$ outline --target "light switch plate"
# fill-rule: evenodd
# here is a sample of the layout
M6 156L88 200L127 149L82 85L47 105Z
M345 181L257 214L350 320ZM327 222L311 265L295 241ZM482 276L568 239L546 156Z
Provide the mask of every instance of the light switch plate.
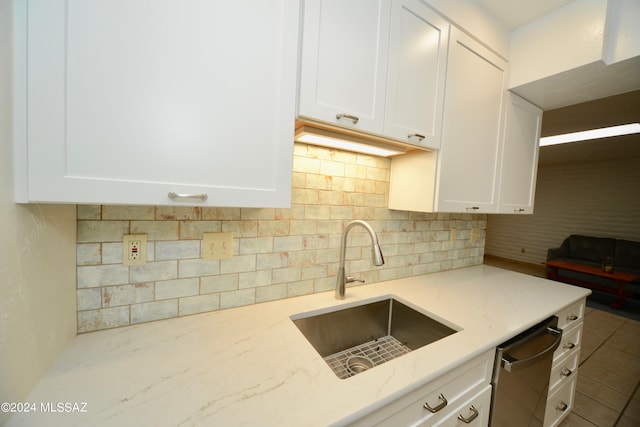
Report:
M135 265L144 265L147 261L147 235L143 234L135 234L131 235L123 235L123 264L128 266Z
M233 232L221 232L219 233L204 233L202 243L202 259L209 260L228 259L233 257Z

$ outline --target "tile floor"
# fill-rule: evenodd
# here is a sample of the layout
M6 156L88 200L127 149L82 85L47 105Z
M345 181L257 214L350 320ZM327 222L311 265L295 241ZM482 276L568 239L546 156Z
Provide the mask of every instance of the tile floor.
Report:
M558 427L640 427L640 321L632 320L613 314L587 307L585 313L581 353L578 374L577 390L573 410ZM544 277L544 268L540 266L490 257L486 257L484 263L528 274Z

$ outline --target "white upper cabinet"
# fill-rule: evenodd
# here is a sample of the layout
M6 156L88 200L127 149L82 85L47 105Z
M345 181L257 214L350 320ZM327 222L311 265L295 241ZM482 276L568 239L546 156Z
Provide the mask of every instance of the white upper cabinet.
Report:
M392 2L391 26L384 134L395 139L411 142L435 149L440 148L442 116L449 30L449 23L419 0L405 0Z
M375 133L382 133L388 56L389 34L390 0L306 0L304 4L299 110L301 116Z
M160 2L145 0L110 1L34 0L18 6L17 41L22 44L16 53L17 66L26 77L17 80L16 97L25 96L24 117L19 117L16 144L18 201L147 204L151 205L184 204L244 207L286 206L290 203L300 1L296 0L276 0ZM179 195L171 200L170 193Z
M536 184L540 132L542 120L542 110L518 96L510 92L506 105L506 114L500 173L500 183L498 209L498 213L514 213L529 214L533 213L533 208Z
M437 189L435 207L437 211L483 213L495 212L497 207L497 185L503 111L507 80L507 62L469 36L453 26L451 31L445 100L442 147L439 153Z
M300 80L299 117L305 118L387 137L421 147L438 148L440 144L440 132L449 23L419 0L355 0L346 2L341 0L307 0L304 10Z
M438 152L420 153L392 158L389 200L389 208L394 209L420 211L492 213L497 211L497 198L503 115L507 76L507 65L505 61L477 41L455 27L451 27L444 107L441 148Z

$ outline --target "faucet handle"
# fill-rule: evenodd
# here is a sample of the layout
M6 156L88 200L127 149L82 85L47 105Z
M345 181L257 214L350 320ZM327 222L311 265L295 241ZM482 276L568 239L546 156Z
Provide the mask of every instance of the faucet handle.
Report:
M365 280L363 280L357 279L350 275L346 275L345 278L345 283L349 283L356 282L365 283Z

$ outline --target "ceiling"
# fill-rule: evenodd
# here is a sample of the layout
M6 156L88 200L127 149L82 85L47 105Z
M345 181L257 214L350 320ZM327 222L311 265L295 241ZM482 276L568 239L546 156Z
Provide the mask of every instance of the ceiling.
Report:
M545 110L543 117L542 136L635 122L640 119L640 91L627 92L629 87L637 87L640 56L612 66L606 66L602 63L591 64L587 67L556 75L515 89L520 95L535 102ZM540 147L539 165L588 162L627 158L640 158L640 134L624 136L552 146ZM511 32L575 0L475 0L501 21ZM598 83L594 85L594 75ZM624 95L608 96L622 93Z
M513 30L537 19L569 3L574 0L476 0L507 26L508 30Z

